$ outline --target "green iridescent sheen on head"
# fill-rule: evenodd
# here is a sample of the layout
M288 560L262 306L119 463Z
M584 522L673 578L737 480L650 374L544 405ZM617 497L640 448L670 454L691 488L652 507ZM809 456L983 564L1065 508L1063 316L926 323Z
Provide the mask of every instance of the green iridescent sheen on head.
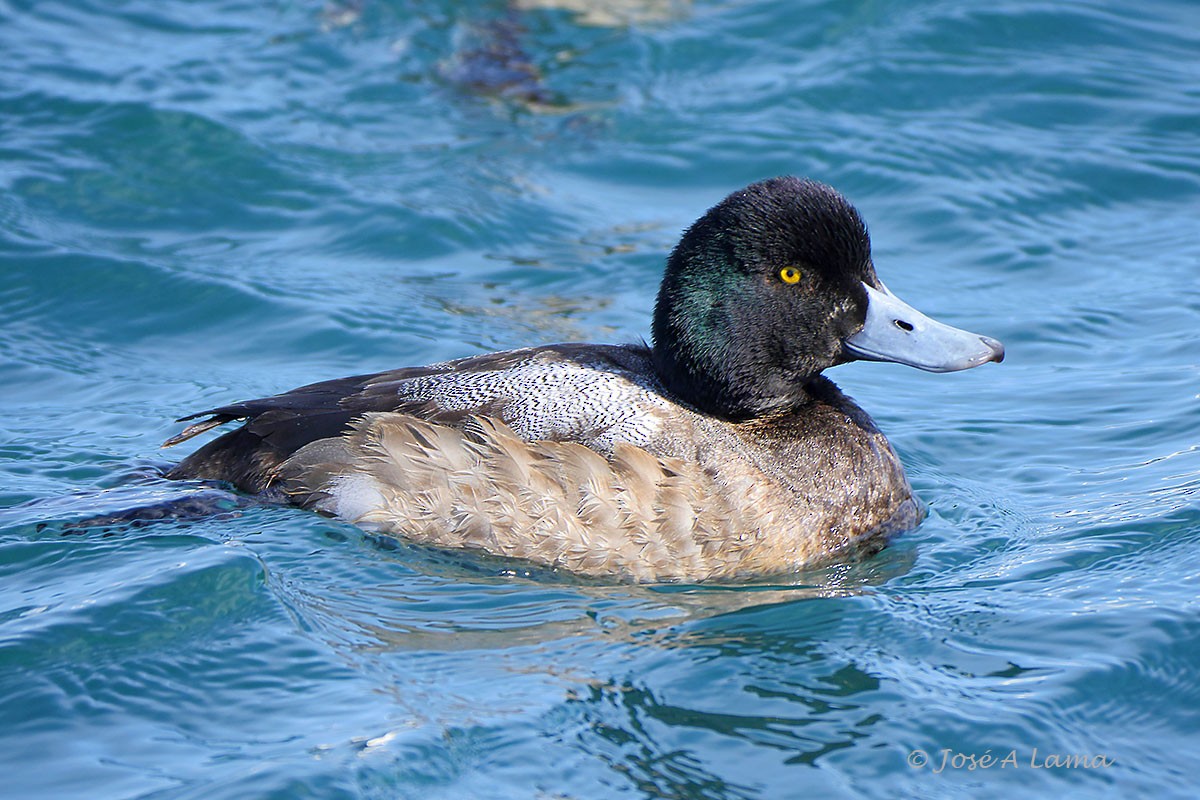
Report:
M655 363L664 382L677 395L700 408L728 418L750 418L805 402L805 384L826 368L844 360L842 339L862 324L867 304L862 284L877 285L866 226L853 206L832 188L812 181L785 176L757 183L733 194L712 208L686 232L669 259L655 309L653 329ZM793 284L780 279L782 268L798 267L801 277Z

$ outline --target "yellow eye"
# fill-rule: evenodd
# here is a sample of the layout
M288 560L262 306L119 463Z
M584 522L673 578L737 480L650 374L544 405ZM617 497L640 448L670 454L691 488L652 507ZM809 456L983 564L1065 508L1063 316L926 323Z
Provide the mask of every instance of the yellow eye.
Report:
M795 284L799 282L801 278L801 274L800 270L792 266L788 266L781 269L779 274L780 278L784 283L791 284Z

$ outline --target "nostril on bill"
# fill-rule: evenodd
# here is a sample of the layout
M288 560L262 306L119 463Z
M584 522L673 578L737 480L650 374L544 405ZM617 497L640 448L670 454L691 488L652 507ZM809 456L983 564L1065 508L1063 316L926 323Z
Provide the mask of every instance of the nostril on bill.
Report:
M914 330L914 326L910 323L906 321L900 319L896 319L892 322L899 328L907 332L911 332Z

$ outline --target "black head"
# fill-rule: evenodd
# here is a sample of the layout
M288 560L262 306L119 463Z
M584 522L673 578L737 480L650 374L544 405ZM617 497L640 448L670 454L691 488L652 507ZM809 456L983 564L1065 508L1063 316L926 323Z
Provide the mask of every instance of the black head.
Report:
M843 341L863 327L867 308L866 285L880 288L872 263L868 230L855 208L833 188L805 179L782 177L756 183L723 199L688 229L670 256L657 300L653 325L654 359L659 375L673 393L704 411L733 419L751 418L798 405L806 399L804 386L824 369L847 360Z

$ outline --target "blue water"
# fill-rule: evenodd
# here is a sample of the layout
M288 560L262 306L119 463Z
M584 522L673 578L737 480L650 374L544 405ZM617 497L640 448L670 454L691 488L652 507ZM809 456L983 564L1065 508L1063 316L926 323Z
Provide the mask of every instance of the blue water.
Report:
M1194 2L788 2L764 0L522 4L441 0L32 2L0 0L0 698L2 793L13 798L367 798L1196 797L1200 787L1200 7ZM937 318L1004 340L1006 363L943 377L878 363L841 366L830 375L871 412L899 451L930 517L878 556L760 587L596 586L370 538L353 527L290 508L246 508L210 518L79 529L73 521L188 493L154 478L154 467L181 455L157 450L181 414L326 378L557 340L632 341L644 337L664 254L687 224L727 193L755 179L791 172L839 186L870 222L879 273L895 292ZM1051 754L1090 759L1055 768ZM509 46L499 66L480 55Z

